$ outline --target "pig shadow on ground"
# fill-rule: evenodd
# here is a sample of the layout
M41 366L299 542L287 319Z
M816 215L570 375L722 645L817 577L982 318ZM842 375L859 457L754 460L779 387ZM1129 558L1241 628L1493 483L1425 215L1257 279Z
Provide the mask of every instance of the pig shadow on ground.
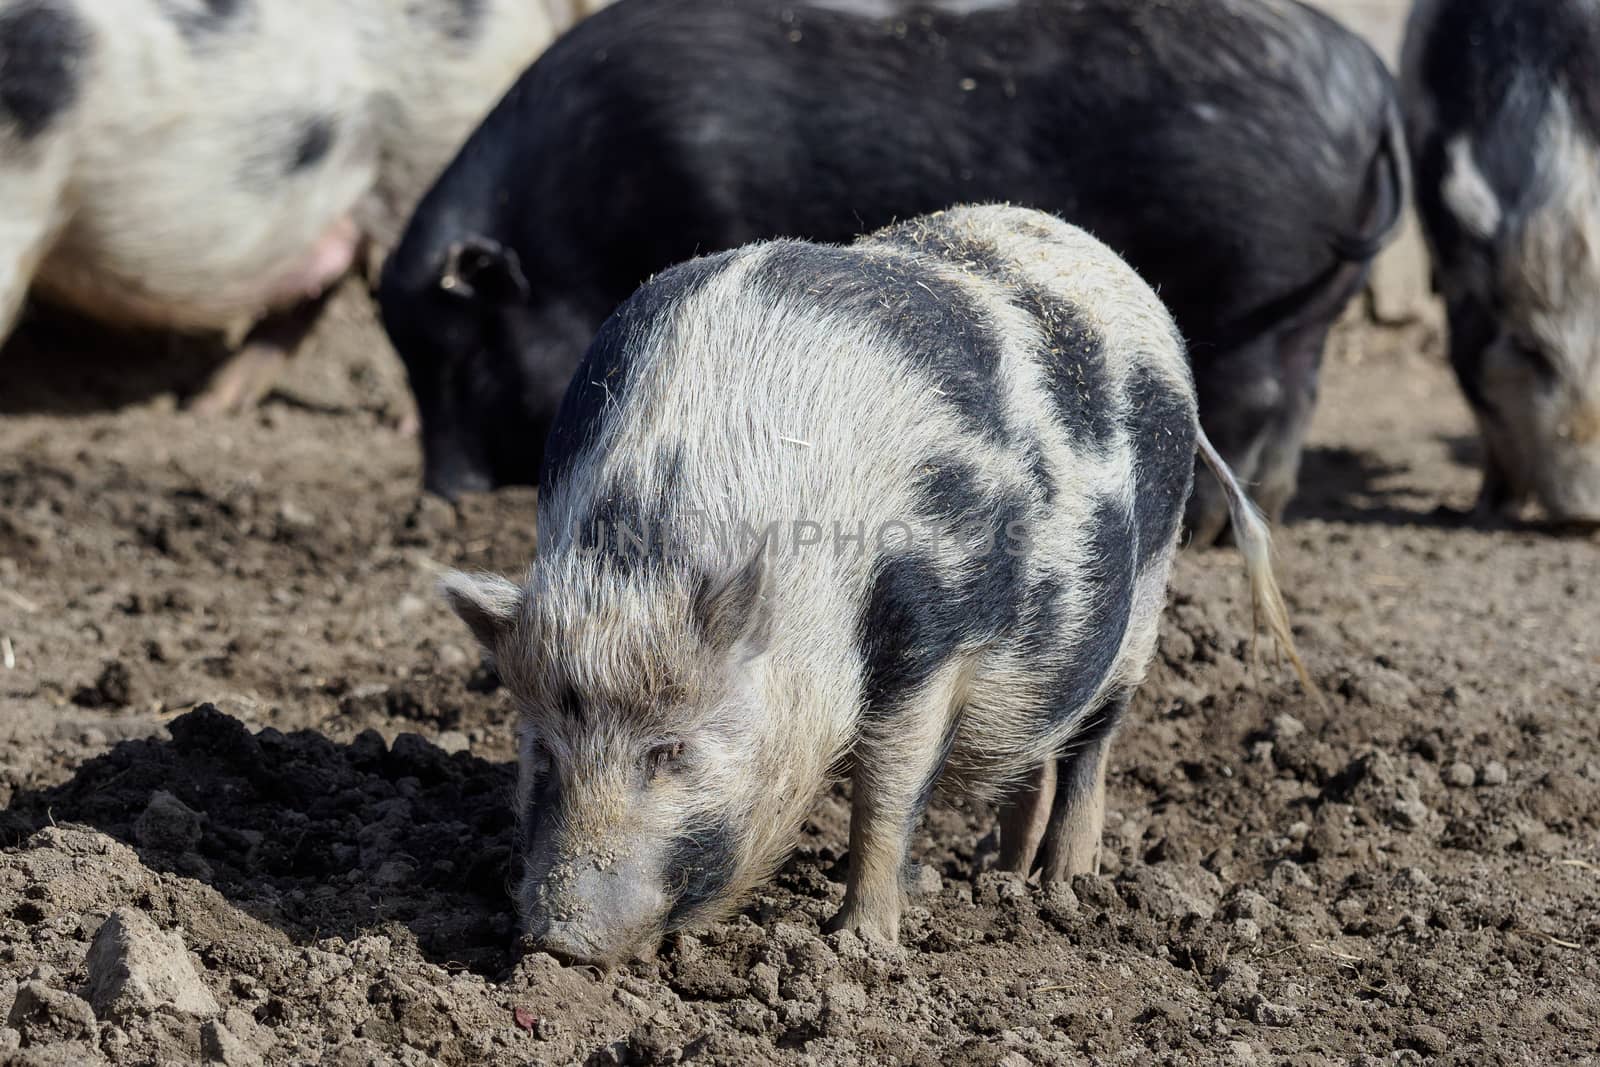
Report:
M0 415L38 414L83 415L142 404L163 396L191 397L203 387L228 353L219 337L109 327L58 308L34 302L0 352Z
M493 974L511 964L516 924L507 888L514 830L509 802L516 770L462 753L448 754L417 735L403 734L390 746L373 730L342 746L315 732L251 731L208 704L171 722L170 738L126 741L80 767L72 780L52 789L18 794L0 817L0 846L12 846L50 822L85 824L133 846L146 866L205 881L241 909L301 942L334 936L350 939L389 923L402 923L413 932L424 955L435 963Z
M1311 447L1303 455L1297 494L1286 511L1286 525L1310 519L1361 525L1416 526L1439 528L1457 527L1469 522L1470 514L1429 503L1429 496L1403 480L1409 469L1380 460L1376 453L1342 447Z

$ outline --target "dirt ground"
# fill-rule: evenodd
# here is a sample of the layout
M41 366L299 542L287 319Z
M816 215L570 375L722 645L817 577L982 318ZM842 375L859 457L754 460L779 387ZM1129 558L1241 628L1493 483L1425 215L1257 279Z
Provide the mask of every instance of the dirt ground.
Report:
M1472 429L1429 329L1344 328L1332 347L1300 499L1280 536L1281 574L1326 711L1302 698L1283 669L1249 665L1249 615L1239 563L1227 550L1187 552L1179 563L1157 663L1113 756L1104 874L1045 889L993 873L992 812L944 803L916 839L922 867L898 954L817 931L842 894L843 794L822 797L796 859L732 922L670 940L657 958L607 974L518 953L508 897L512 721L503 692L430 588L439 565L519 569L533 544L534 494L512 490L453 507L418 494L416 445L398 431L408 403L401 374L356 293L347 295L311 350L257 414L204 421L173 409L205 367L188 347L131 341L40 318L0 358L0 1017L0 1063L901 1063L916 1064L1600 1064L1600 629L1594 536L1463 527L1476 482Z

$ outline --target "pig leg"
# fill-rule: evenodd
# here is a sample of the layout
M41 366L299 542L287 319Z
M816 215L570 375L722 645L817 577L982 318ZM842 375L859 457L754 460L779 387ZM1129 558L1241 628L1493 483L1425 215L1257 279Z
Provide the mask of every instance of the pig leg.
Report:
M0 263L0 344L9 337L19 315L28 290L31 273L23 259L0 247L0 257L5 257Z
M1058 763L1055 800L1042 843L1041 882L1063 881L1079 874L1098 873L1104 817L1105 762L1110 739L1102 739Z
M253 407L264 398L287 365L288 361L313 330L331 298L332 289L290 310L271 314L254 327L239 350L227 359L188 407L202 416L244 411Z
M1041 882L1066 881L1075 875L1098 873L1105 811L1105 780L1107 756L1115 729L1125 711L1129 697L1123 694L1109 700L1081 749L1057 761L1055 794L1041 848Z
M1017 786L1004 803L1000 819L1000 852L997 869L1015 872L1025 876L1031 873L1038 848L1047 828L1056 788L1056 762L1049 760L1037 767Z
M1519 502L1519 495L1505 471L1504 467L1485 436L1483 481L1472 514L1473 520L1484 525L1496 525L1504 522L1515 515Z
M850 839L850 864L842 910L829 922L828 930L846 929L891 943L896 942L903 899L901 872L907 856L911 833L925 808L953 741L954 717L923 704L882 724L881 731L864 739L855 751ZM949 700L933 707L950 708Z
M65 180L64 142L49 148L41 167L10 172L11 161L4 158L5 150L0 148L0 344L8 338L20 314L35 274L61 230L60 189Z
M1296 490L1304 443L1314 411L1322 356L1333 322L1326 321L1294 328L1279 339L1279 361L1284 371L1285 393L1278 412L1269 427L1251 492L1256 505L1271 523L1277 525Z
M367 242L354 220L344 217L336 220L294 267L272 285L273 300L301 298L287 310L270 314L249 333L242 348L218 370L201 394L191 403L192 410L204 415L243 410L259 403L320 319L339 280L361 261Z

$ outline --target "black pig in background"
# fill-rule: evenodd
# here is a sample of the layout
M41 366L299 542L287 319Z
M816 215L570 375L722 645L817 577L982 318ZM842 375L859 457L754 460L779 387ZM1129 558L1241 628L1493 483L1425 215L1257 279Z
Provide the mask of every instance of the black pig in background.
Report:
M407 367L422 419L426 486L444 495L538 480L546 434L574 368L602 319L648 275L695 255L777 235L839 242L894 221L959 204L1002 201L1048 210L1090 231L1128 259L1168 303L1189 344L1204 429L1272 518L1292 496L1326 335L1399 217L1406 193L1404 143L1392 79L1370 47L1325 15L1285 0L1089 0L1000 4L766 3L747 0L624 0L583 23L540 57L478 130L421 205L386 272L379 296L386 326ZM1228 526L1221 488L1202 471L1187 516L1197 540L1211 541Z

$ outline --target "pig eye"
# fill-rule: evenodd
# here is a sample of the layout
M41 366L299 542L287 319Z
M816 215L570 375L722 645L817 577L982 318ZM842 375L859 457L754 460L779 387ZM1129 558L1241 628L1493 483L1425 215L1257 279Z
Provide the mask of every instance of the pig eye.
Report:
M653 780L663 773L670 773L678 768L681 763L685 747L682 740L674 738L653 747L645 757L644 766L647 781Z

